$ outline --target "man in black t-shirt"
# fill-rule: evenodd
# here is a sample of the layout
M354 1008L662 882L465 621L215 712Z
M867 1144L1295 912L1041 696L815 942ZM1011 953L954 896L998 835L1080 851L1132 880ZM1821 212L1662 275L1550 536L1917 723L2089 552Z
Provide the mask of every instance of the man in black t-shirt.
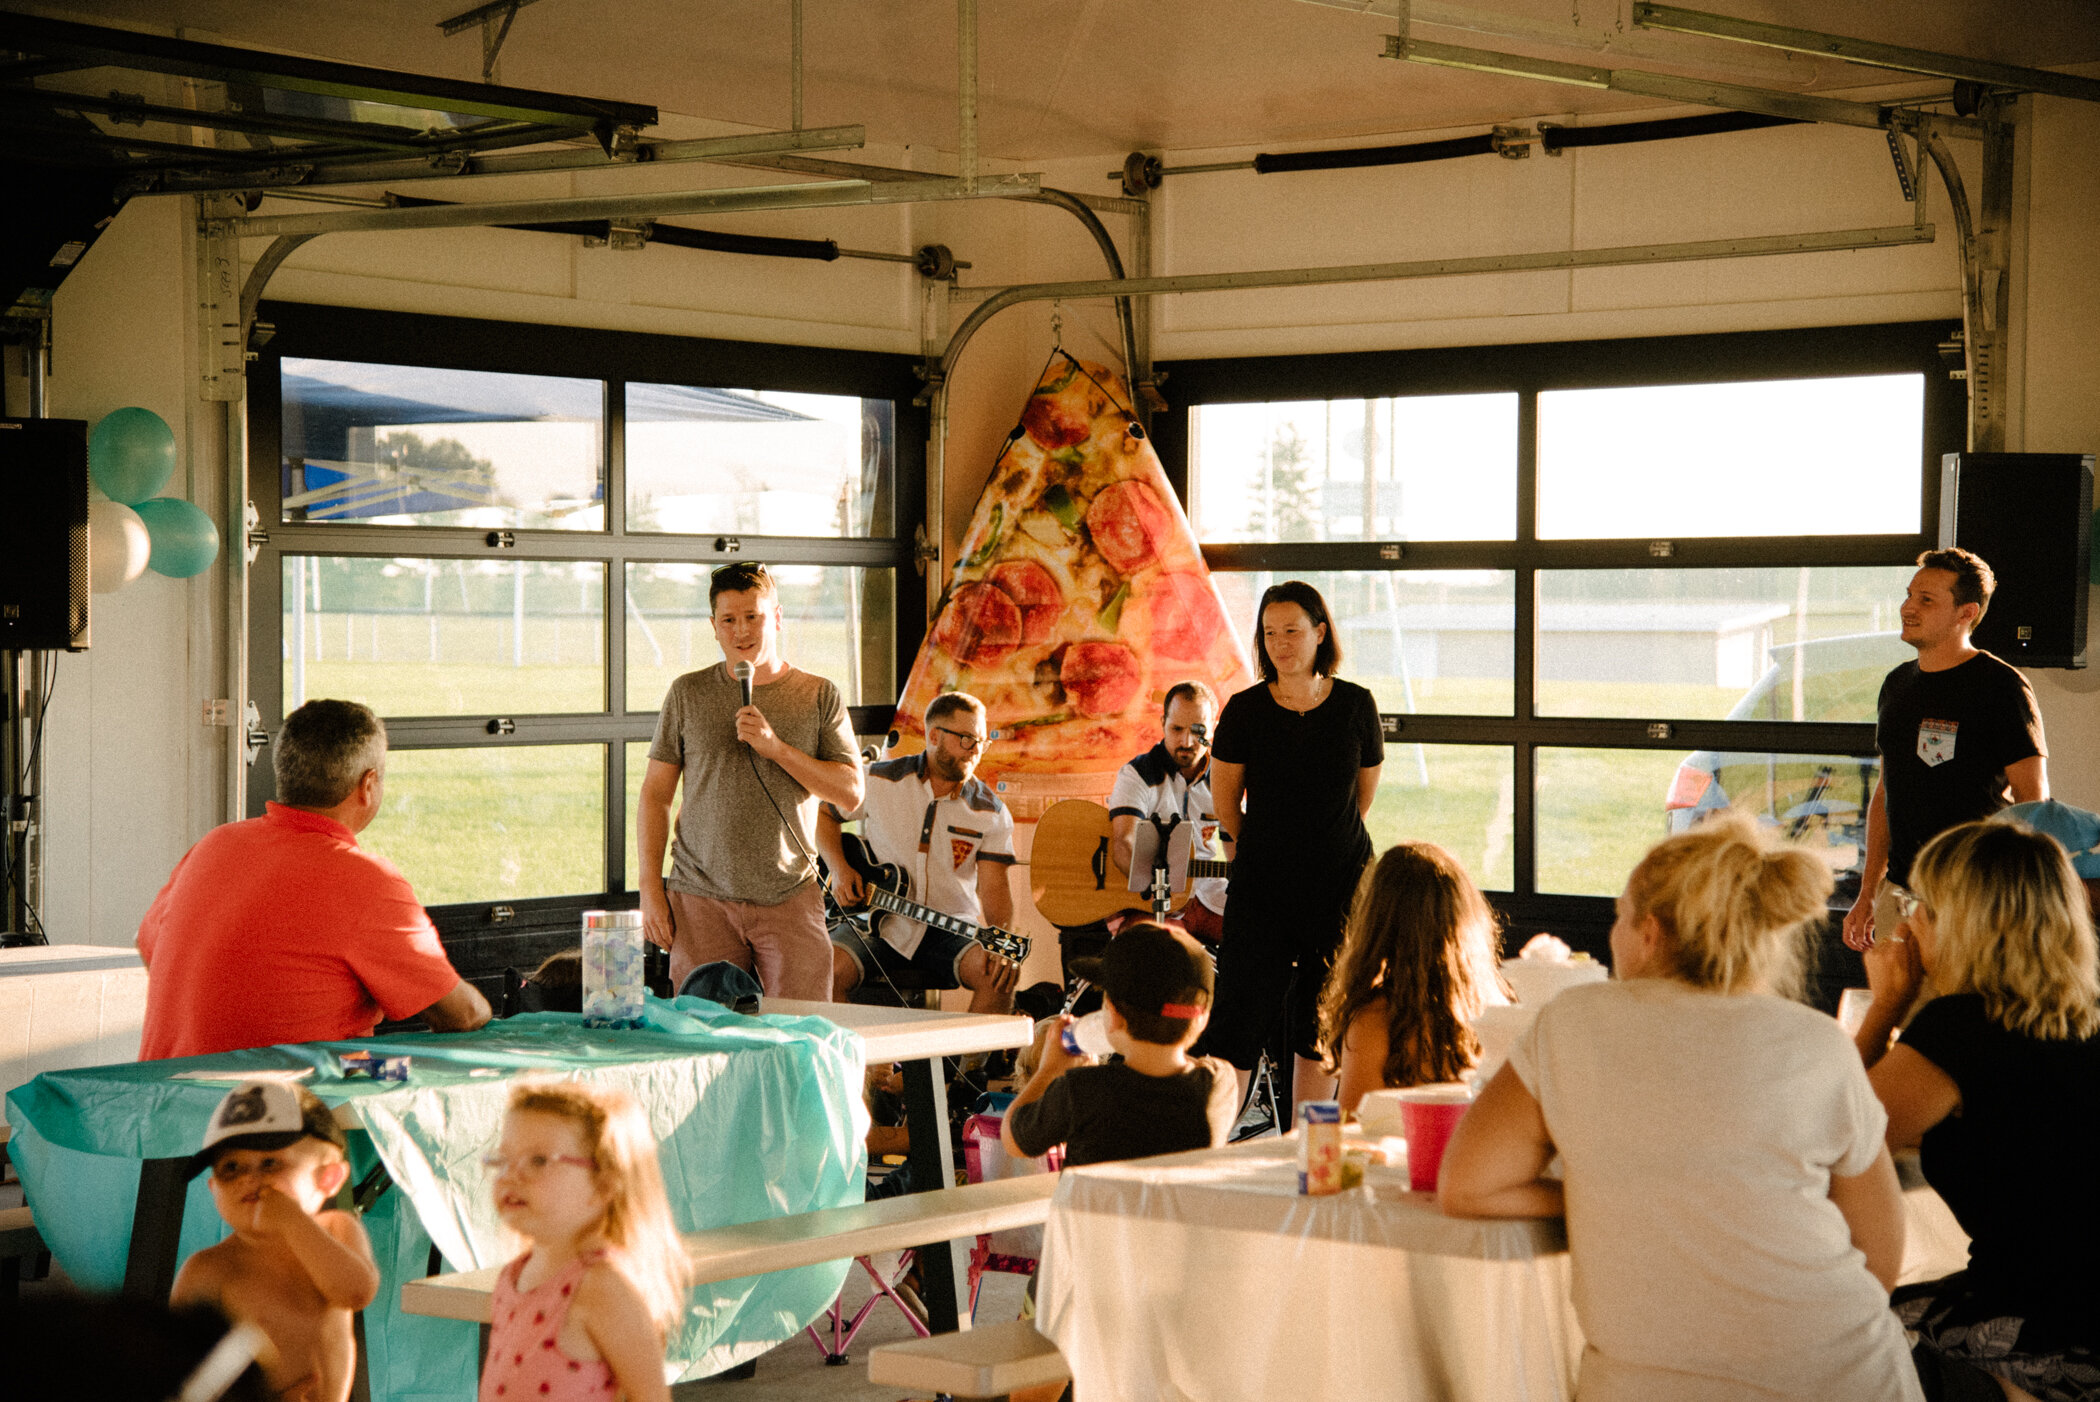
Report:
M1876 739L1883 770L1870 804L1860 894L1844 922L1844 942L1859 951L1872 945L1876 930L1889 935L1900 922L1892 894L1906 883L1911 861L1926 841L1956 824L1988 817L2009 804L2048 798L2043 728L2031 689L2017 669L1971 645L1969 636L1987 607L1996 583L1988 565L1970 551L1952 548L1923 553L1901 608L1902 640L1918 649L1918 660L1894 668L1880 688Z

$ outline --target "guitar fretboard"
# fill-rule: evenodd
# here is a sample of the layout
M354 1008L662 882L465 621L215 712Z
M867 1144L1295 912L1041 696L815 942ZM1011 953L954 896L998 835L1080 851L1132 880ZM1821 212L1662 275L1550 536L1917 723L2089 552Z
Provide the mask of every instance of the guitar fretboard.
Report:
M926 925L973 939L979 939L979 927L917 903L901 898L881 887L870 885L871 903L880 909L922 922Z

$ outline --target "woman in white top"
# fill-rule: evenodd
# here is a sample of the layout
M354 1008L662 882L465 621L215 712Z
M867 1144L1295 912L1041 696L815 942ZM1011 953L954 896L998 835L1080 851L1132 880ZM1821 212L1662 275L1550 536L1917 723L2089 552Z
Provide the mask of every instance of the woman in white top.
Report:
M1546 1005L1458 1127L1441 1166L1440 1201L1447 1214L1482 1217L1567 1216L1576 1309L1588 1340L1577 1393L1582 1402L1916 1401L1922 1394L1887 1295L1899 1271L1904 1233L1900 1191L1883 1138L1886 1120L1850 1043L1835 1021L1780 995L1798 985L1805 935L1825 918L1831 875L1808 851L1774 845L1748 822L1718 819L1653 848L1629 878L1611 935L1615 981L1571 988ZM1557 1153L1563 1176L1545 1176Z

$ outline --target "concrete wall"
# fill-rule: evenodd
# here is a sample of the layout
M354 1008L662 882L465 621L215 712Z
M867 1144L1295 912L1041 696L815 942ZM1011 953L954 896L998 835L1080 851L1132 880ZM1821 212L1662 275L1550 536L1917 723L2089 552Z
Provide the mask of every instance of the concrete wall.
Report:
M1341 175L1185 177L1160 193L1153 265L1163 273L1347 263L1907 224L1880 136L1851 129L1796 127L1515 162L1482 159ZM1935 185L1932 209L1942 240L1930 247L1669 266L1181 297L1151 307L1157 357L1322 351L1715 331L1958 316L1958 277L1945 201ZM900 264L790 263L660 248L624 255L553 237L492 231L326 236L297 251L269 288L277 298L564 324L903 351L942 339L971 303L925 296ZM223 732L199 724L199 702L222 693L217 569L187 585L153 576L98 602L94 651L64 662L49 736L51 889L48 914L55 938L121 944L183 848L223 815ZM52 413L91 418L127 403L155 408L175 426L196 499L216 513L214 408L197 402L187 204L161 197L132 204L66 283L57 307ZM2100 110L2041 99L2026 144L2032 177L2023 194L2024 282L2015 286L2020 380L2014 447L2090 450L2100 443L2099 350L2090 331L2100 310ZM830 237L850 246L902 252L929 240L951 244L975 286L1100 275L1100 255L1071 218L1045 206L988 203L738 217L710 223L739 231ZM954 381L943 526L951 546L1050 346L1048 304L1010 310L975 340ZM2087 674L2038 676L2062 795L2100 805L2100 727ZM759 184L768 176L693 166L427 188L440 198L585 191L609 182ZM1104 303L1063 307L1063 343L1086 358L1115 361L1113 319ZM1119 151L1049 168L1046 183L1106 194ZM934 166L913 150L868 150L863 160ZM1246 151L1168 152L1168 164L1240 158ZM1107 217L1130 262L1128 220Z

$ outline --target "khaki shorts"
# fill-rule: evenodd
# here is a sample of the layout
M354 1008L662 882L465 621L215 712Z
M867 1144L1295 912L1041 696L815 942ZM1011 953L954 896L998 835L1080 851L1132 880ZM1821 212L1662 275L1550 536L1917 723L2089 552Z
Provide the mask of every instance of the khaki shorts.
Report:
M669 889L666 893L674 926L669 969L674 990L693 969L710 962L725 961L756 975L767 997L831 1002L832 974L831 943L825 930L822 896L814 880L777 905L771 906L705 897Z

